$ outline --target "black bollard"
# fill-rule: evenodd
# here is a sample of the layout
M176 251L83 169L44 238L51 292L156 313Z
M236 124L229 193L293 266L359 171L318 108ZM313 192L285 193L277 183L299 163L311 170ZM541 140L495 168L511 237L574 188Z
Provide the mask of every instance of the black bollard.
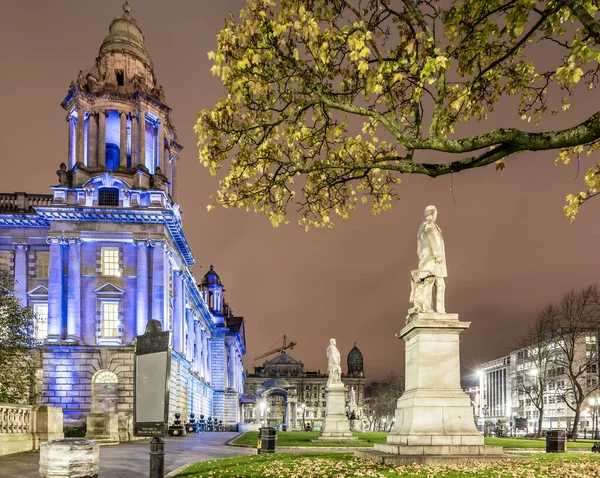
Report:
M151 442L150 461L150 471L149 478L164 478L164 469L165 447L165 440L161 437L153 437Z

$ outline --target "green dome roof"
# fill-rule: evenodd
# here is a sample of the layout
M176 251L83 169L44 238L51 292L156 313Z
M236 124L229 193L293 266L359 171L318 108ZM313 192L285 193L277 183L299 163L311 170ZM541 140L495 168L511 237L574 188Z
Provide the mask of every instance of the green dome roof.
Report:
M354 346L351 350L348 355L347 362L349 366L354 365L363 365L364 361L363 356L361 352L356 346L356 342L355 341Z
M269 388L277 388L286 389L291 387L291 385L285 379L281 378L275 378L267 380L263 385L266 389Z

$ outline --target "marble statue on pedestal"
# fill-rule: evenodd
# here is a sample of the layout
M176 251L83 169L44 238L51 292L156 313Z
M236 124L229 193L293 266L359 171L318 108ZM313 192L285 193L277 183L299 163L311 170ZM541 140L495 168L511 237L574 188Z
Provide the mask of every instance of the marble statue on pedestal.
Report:
M326 350L328 362L328 379L325 392L326 405L325 416L322 429L318 439L320 441L353 441L357 439L350 430L350 424L346 411L346 395L347 391L341 380L341 374L340 353L337 348L335 339L331 337L329 345Z
M341 374L340 353L336 346L336 339L331 337L329 345L326 350L328 362L328 379L326 387L330 387L332 385L342 385L341 378Z
M418 269L411 271L411 288L410 301L415 306L408 311L408 319L412 314L437 312L445 315L445 283L444 279L447 275L445 252L443 236L440 227L436 224L437 214L437 208L431 204L425 210L425 216L417 234L417 252L419 260Z
M489 461L503 458L503 448L499 446L486 446L482 436L475 426L472 404L470 398L461 388L460 371L460 334L469 327L470 322L460 322L457 314L446 314L444 306L444 279L447 275L444 245L442 234L436 223L437 211L433 205L425 208L425 218L418 232L418 247L419 265L418 270L412 272L412 283L411 300L415 307L409 311L407 323L395 336L405 342L405 392L398 398L393 427L384 443L375 444L372 451L356 451L356 455L387 464L454 464L470 460Z

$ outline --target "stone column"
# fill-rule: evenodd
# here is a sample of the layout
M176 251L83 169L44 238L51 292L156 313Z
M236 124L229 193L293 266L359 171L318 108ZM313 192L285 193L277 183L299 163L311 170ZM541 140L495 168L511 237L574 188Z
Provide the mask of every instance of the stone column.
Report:
M76 146L76 162L84 163L84 148L85 144L84 139L85 131L84 133L85 121L85 110L81 107L77 107L77 123Z
M203 366L201 362L202 339L200 326L199 321L193 320L194 330L194 335L196 346L194 352L194 356L193 358L194 362L194 366L193 370L202 376L203 374Z
M159 121L157 125L157 154L158 164L161 169L163 174L166 174L165 156L164 139L164 129L162 121Z
M153 248L152 259L152 313L151 318L159 320L163 326L163 330L166 330L165 325L166 318L165 315L165 293L167 292L165 289L165 256L164 245L162 241L156 241Z
M292 428L295 429L296 429L297 425L297 404L296 402L292 402Z
M48 342L56 342L62 340L63 327L62 320L63 298L63 250L62 252L63 237L49 236L46 242L50 244L49 265L48 290L49 318L48 316Z
M131 167L135 167L138 163L138 155L137 151L138 143L137 145L138 127L137 116L134 112L130 114L131 124Z
M68 123L68 159L67 163L70 170L74 166L75 162L75 121L70 112L66 119Z
M181 354L189 357L188 350L185 350L184 323L184 312L183 289L183 276L182 271L174 271L173 283L174 289L173 328L173 346L175 350ZM188 334L190 333L189 322L188 323Z
M67 306L67 338L70 342L79 343L81 339L81 272L80 268L81 252L81 239L73 237L68 238L69 247L68 262L68 288L67 295L68 299Z
M188 361L193 363L194 359L195 328L195 321L193 315L189 309L184 309L187 311L188 329L188 344L187 357Z
M174 202L176 201L177 181L176 183L177 175L177 167L178 161L179 159L177 155L174 155L173 158L171 168L171 176L170 180L171 184L171 197Z
M289 430L290 426L290 417L291 405L288 399L286 397L285 417L284 423L286 427L287 430Z
M146 127L145 116L146 114L144 110L140 110L138 118L138 129L139 133L138 138L138 151L137 164L142 165L147 167L145 158L146 154L145 155Z
M97 162L98 166L102 166L106 167L106 122L107 112L104 110L100 110L98 114L98 158Z
M134 240L134 243L137 247L137 260L136 283L136 335L143 335L148 321L148 285L149 281L148 268L148 250L149 242L146 240Z
M15 294L20 300L23 307L27 306L27 279L28 275L27 256L28 245L24 242L17 242L12 244L15 252L15 273L14 275L15 279L14 290Z
M90 112L88 127L88 166L93 167L97 166L98 162L98 114L95 112Z
M119 111L120 119L120 147L119 164L122 168L127 166L127 113L123 111Z

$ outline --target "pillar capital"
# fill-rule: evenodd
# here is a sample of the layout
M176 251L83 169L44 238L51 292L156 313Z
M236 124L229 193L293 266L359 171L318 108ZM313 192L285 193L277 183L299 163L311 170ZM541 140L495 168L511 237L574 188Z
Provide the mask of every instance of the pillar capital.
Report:
M62 245L65 244L65 237L61 235L62 236L58 236L54 235L55 236L48 236L46 240L46 243L49 244L58 244Z
M80 237L72 236L67 236L69 237L64 237L64 244L68 245L81 244L82 242L81 238Z
M29 246L30 245L26 242L20 241L14 241L12 245L13 250L28 250Z

